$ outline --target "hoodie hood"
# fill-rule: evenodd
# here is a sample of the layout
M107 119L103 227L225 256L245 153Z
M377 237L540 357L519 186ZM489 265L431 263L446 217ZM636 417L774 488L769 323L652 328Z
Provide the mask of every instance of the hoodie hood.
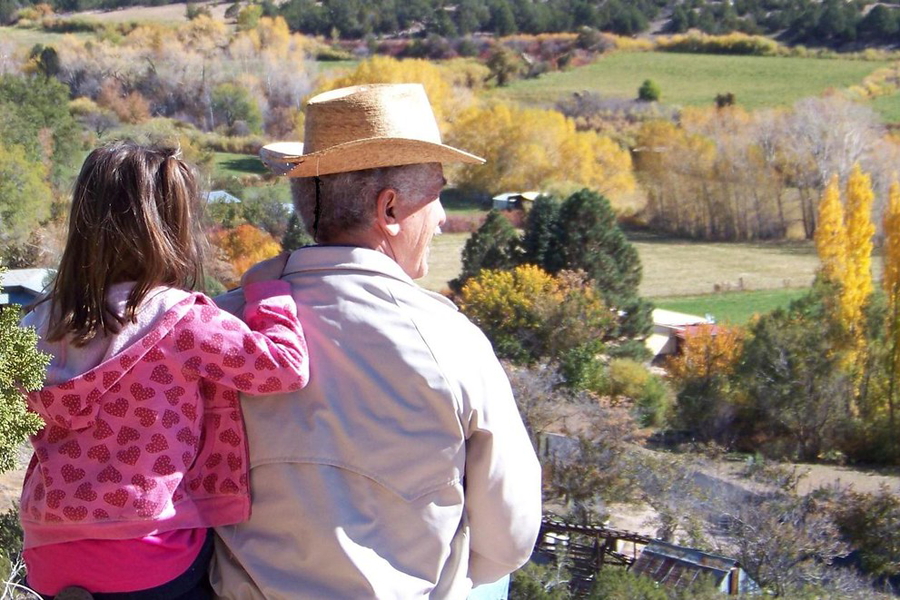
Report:
M68 429L82 429L92 425L100 404L99 400L108 392L117 393L120 379L129 372L135 363L154 351L156 345L174 326L194 304L194 295L186 291L168 288L156 288L149 292L136 315L136 322L126 324L118 334L97 337L83 347L75 347L66 339L49 343L45 341L49 320L50 302L45 302L23 319L22 325L35 327L40 338L38 348L52 356L44 388L29 394L30 405L48 423ZM133 282L114 285L109 294L110 305L122 315Z

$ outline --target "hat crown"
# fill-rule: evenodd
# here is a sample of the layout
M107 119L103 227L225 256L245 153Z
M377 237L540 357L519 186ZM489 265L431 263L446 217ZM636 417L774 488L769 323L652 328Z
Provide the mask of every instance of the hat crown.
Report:
M419 84L375 84L344 88L317 95L308 102L304 142L304 154L322 151L337 145L370 139L391 138L418 140L442 144L437 122L423 86Z

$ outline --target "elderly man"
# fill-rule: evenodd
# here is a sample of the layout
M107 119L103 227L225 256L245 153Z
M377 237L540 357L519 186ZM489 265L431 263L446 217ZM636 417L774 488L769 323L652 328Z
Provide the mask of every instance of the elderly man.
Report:
M416 85L372 85L337 90L313 98L308 105L303 152L283 143L263 150L264 160L292 178L295 206L319 245L293 251L286 263L275 260L258 266L291 283L309 346L312 376L306 389L260 399L248 399L243 405L250 445L252 518L244 524L219 529L212 579L217 594L229 598L466 598L472 586L499 580L528 560L539 528L541 509L539 466L514 402L509 383L486 338L446 298L418 287L413 280L428 273L428 245L446 217L438 196L445 183L441 163L484 161L443 144L423 87ZM243 302L239 291L223 297L221 305L233 309Z

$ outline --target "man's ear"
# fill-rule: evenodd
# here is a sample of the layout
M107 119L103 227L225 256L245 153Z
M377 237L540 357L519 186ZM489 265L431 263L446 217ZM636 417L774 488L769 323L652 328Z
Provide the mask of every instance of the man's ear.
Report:
M380 191L376 199L376 222L380 228L384 231L387 236L396 237L400 232L400 224L397 215L398 211L397 207L398 199L395 189L387 188Z

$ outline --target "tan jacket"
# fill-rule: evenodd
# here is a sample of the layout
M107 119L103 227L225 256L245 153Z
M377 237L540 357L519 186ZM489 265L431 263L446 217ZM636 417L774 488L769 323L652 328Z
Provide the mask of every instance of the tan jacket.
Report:
M539 529L541 510L539 465L516 408L507 379L486 338L445 298L417 287L389 257L371 250L346 247L310 247L293 252L282 278L290 282L309 346L311 376L307 388L296 393L260 398L243 404L250 445L252 516L245 524L220 528L212 576L215 591L225 598L464 598L472 585L496 580L527 562ZM228 310L240 306L240 292L222 297L220 304Z

